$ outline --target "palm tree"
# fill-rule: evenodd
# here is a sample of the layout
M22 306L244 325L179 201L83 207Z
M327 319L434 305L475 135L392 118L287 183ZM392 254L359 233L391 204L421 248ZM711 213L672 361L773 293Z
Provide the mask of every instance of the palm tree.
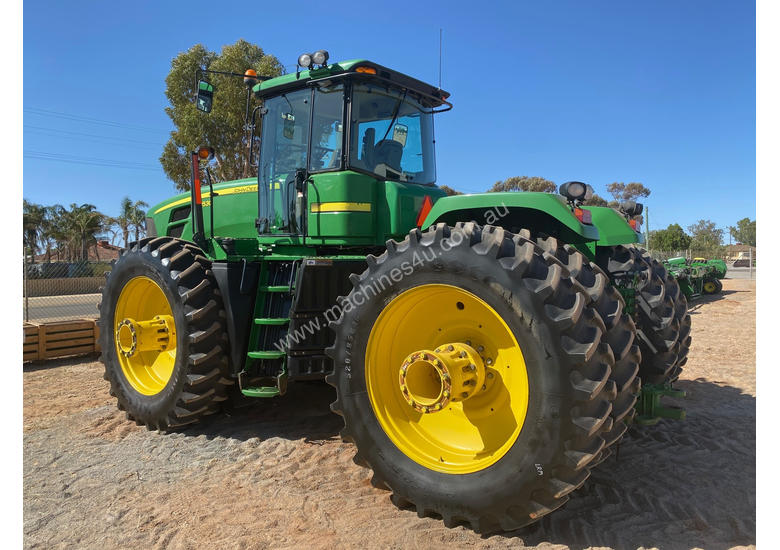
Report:
M70 235L72 242L74 241L80 249L79 259L84 260L88 259L87 249L95 239L95 235L102 230L104 223L104 215L97 211L95 206L91 204L83 204L79 206L74 203L70 205L71 210L68 212L70 220Z
M124 197L121 203L119 216L114 218L116 225L118 225L122 232L124 243L124 249L128 248L130 229L132 225L133 213L133 203L129 197Z
M46 210L42 205L32 203L24 199L23 202L23 239L25 250L25 254L29 253L32 258L32 263L35 263L35 258L36 254L39 249L39 240L42 234Z
M136 201L132 206L131 222L135 230L135 238L136 242L140 240L140 231L146 232L146 211L142 208L148 208L149 205L143 201Z

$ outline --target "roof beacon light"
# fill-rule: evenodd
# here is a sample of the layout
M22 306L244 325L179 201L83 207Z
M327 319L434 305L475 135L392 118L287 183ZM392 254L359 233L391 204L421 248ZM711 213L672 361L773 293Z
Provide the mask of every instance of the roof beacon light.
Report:
M312 64L312 54L306 53L299 55L298 62L298 64L300 67L308 69Z
M198 159L201 161L210 162L214 157L214 148L206 146L200 146L197 151Z
M315 65L323 66L327 63L329 56L328 52L325 50L317 50L312 56L312 60Z
M257 72L253 69L249 69L245 71L243 80L246 86L251 87L255 85L258 81L257 76Z
M581 182L571 181L573 182L567 182L561 185L559 189L559 193L571 201L580 201L586 199L587 191L587 185Z

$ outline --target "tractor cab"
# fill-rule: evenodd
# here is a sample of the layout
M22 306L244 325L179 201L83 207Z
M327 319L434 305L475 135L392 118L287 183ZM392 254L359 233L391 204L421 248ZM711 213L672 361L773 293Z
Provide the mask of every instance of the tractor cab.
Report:
M251 87L251 92L260 102L249 118L250 126L260 125L257 163L258 199L257 229L260 239L285 236L290 244L358 244L381 243L396 232L391 224L405 230L415 222L426 196L437 198L444 193L436 189L433 114L452 108L446 100L448 93L410 77L371 62L359 60L327 64L327 53L307 54L299 58L299 71L258 82ZM210 105L212 90L199 88L198 104ZM385 217L388 203L392 204L390 215ZM323 62L318 67L313 59Z

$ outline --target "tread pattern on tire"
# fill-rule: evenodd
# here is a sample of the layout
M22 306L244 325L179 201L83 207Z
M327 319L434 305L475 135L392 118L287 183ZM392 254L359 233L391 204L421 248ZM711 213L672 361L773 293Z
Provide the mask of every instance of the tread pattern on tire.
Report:
M367 285L385 261L413 249L432 247L455 233L461 233L463 246L469 247L473 253L494 259L499 269L506 270L540 301L547 319L540 321L556 328L560 337L562 368L569 370L568 382L571 408L561 411L561 418L569 420L566 435L555 452L555 458L547 473L522 487L524 497L516 494L512 502L494 502L478 510L470 509L459 502L448 506L421 494L415 495L400 480L382 476L370 459L372 441L358 441L361 431L352 426L353 419L345 413L345 403L340 393L347 349L354 353L353 329L358 325L354 310L343 312L340 318L329 325L336 333L335 344L325 351L334 361L335 371L326 380L337 389L337 398L330 408L344 418L345 425L341 433L343 440L357 445L354 463L373 469L372 485L390 490L392 500L398 507L414 507L419 516L441 517L447 527L465 523L479 533L514 530L532 523L566 503L570 493L581 486L590 474L590 467L601 458L605 445L603 435L610 433L614 426L612 401L616 398L616 384L610 380L614 359L607 340L606 327L586 291L552 254L547 254L527 237L507 232L503 228L462 222L453 227L438 223L424 232L414 228L402 242L388 241L386 251L378 257L368 256L368 267L362 274L351 276L354 294L365 281ZM481 283L491 285L491 277L481 277Z
M630 316L624 312L625 302L615 287L610 284L608 275L594 263L589 261L579 250L552 237L541 235L536 240L538 245L561 262L571 275L583 288L604 322L607 332L607 340L615 360L609 380L614 385L616 396L613 402L612 413L613 428L602 435L605 441L605 448L597 462L601 462L611 454L610 447L620 440L627 430L628 424L635 415L635 407L640 385L638 377L641 354L639 346L635 342L636 327ZM524 231L520 234L529 239L531 233Z
M152 430L174 430L188 425L218 411L221 403L227 399L227 388L234 383L230 378L226 348L225 315L219 290L210 268L211 264L197 245L172 237L154 237L143 239L124 250L114 269L121 268L122 259L132 254L146 256L147 261L158 262L175 282L185 312L186 326L177 326L177 331L186 331L185 347L179 346L177 353L187 354L186 379L175 403L167 410L157 414L131 413L130 398L119 383L121 368L118 364L109 367L109 362L116 361L113 337L112 319L101 315L100 322L101 359L105 367L104 377L110 384L110 394L117 399L118 408L126 412L127 418ZM110 274L98 309L106 303L110 280Z
M619 245L611 248L605 271L614 277L627 273L638 273L640 280L636 303L636 327L638 331L637 341L641 352L641 360L639 373L642 383L658 384L677 381L687 358L691 342L691 318L688 312L687 301L676 280L659 261L652 259L647 252L638 248Z

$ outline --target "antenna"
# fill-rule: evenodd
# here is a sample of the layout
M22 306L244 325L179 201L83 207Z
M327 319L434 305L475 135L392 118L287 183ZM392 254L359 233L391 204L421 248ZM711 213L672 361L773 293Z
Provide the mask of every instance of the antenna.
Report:
M439 90L441 90L442 78L442 30L440 27L439 46Z

